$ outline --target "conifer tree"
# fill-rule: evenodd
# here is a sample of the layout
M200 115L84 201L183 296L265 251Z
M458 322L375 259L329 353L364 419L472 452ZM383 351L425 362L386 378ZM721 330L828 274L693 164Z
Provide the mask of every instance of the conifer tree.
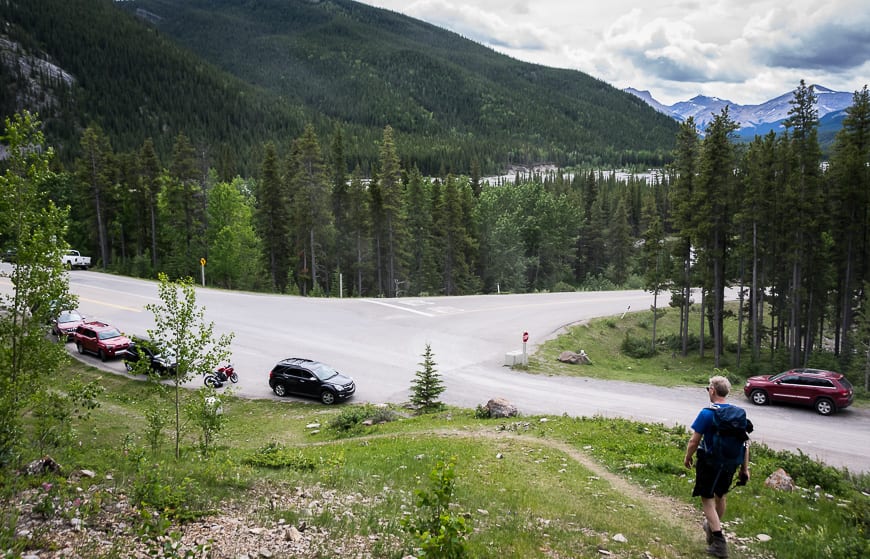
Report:
M737 162L731 135L738 125L730 118L727 106L708 124L702 146L699 167L698 185L693 226L690 230L703 272L703 288L710 296L709 304L712 310L709 317L714 345L714 365L719 368L723 345L723 330L724 295L726 284L726 266L732 229L731 219L737 208L733 203L736 196L736 174Z
M818 123L817 97L811 87L801 80L799 87L795 90L788 116L784 124L791 133L790 146L794 166L792 172L787 174L782 222L789 232L788 268L791 273L786 292L789 300L788 329L787 341L791 366L796 366L806 362L808 354L813 344L813 337L817 330L814 325L822 319L827 289L825 274L818 273L828 266L829 257L822 242L823 217L825 205L821 190L821 152L817 137Z
M295 148L289 174L293 236L299 242L297 247L306 259L302 264L303 276L303 291L305 294L310 279L310 289L328 291L329 276L327 265L327 255L331 254L334 237L334 227L330 191L318 139L312 124L305 126L302 136L294 143Z
M353 264L349 269L353 271L356 296L363 296L365 292L364 287L364 276L368 275L371 265L370 254L366 247L370 246L371 216L369 209L369 197L362 179L362 171L357 164L351 176L348 195L348 234L353 243Z
M625 199L621 197L618 202L614 213L611 218L608 230L608 250L612 272L612 281L618 286L623 285L627 279L632 257L632 240Z
M164 269L173 278L192 276L198 271L200 259L206 256L206 243L205 236L206 220L204 202L205 195L197 162L195 149L185 134L179 133L175 141L169 171L172 180L162 188L162 237L165 241Z
M141 148L139 157L140 171L140 186L144 190L148 213L149 223L148 227L150 244L151 260L153 268L157 268L158 262L157 200L159 196L161 183L160 178L161 168L151 137L145 139Z
M257 227L260 237L263 241L263 252L272 287L279 292L285 292L288 281L290 247L289 240L289 202L279 170L278 158L274 144L267 143L265 149L258 186L256 216Z
M656 340L656 331L658 314L658 294L668 288L669 262L665 246L665 236L662 222L655 208L655 203L652 198L648 198L644 207L644 213L647 227L644 232L641 259L641 266L644 282L644 289L654 294L652 310L653 314L652 339L652 348L655 352Z
M108 225L113 187L115 183L115 170L113 161L114 155L108 140L99 126L90 126L83 132L81 141L82 155L77 161L77 176L86 191L83 199L88 201L82 205L82 209L89 208L88 214L92 221L102 266L110 265L110 252L108 230Z
M679 237L674 244L675 258L680 265L674 268L674 292L671 299L679 305L681 315L680 320L680 334L682 345L681 354L685 356L688 351L688 323L691 300L692 279L691 274L691 230L694 224L694 211L697 170L700 142L694 119L690 117L679 127L673 167L676 177L670 192L672 227Z
M843 127L836 137L830 169L831 228L836 248L836 267L838 296L835 303L840 319L837 323L835 337L835 352L848 357L851 353L848 334L852 329L859 288L870 279L870 199L870 93L866 84L861 91L853 93L853 103L846 111Z
M406 281L407 251L408 236L406 218L404 188L402 181L400 163L395 144L392 126L385 126L379 154L379 185L383 212L383 231L384 279L389 296L396 296L399 288Z
M446 390L436 369L436 365L430 344L427 342L423 356L423 361L419 364L423 368L416 372L414 381L412 381L411 392L411 402L420 412L425 413L441 409L443 405L437 398Z

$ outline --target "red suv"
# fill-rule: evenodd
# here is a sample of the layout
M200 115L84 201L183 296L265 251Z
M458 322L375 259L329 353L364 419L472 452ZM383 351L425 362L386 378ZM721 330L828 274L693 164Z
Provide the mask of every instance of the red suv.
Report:
M77 327L74 337L77 350L81 354L87 351L96 355L103 361L123 353L130 346L131 340L125 336L116 328L105 323L97 321L87 321Z
M755 405L764 405L770 402L782 402L814 407L820 415L829 415L840 409L848 407L853 402L853 387L845 376L836 372L817 369L801 368L787 371L773 375L754 376L747 379L744 389L745 394Z

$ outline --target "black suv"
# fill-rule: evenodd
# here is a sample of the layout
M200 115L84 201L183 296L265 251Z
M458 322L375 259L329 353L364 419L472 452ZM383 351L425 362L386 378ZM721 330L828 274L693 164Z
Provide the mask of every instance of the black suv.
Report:
M352 379L339 373L329 366L320 362L299 358L288 358L281 361L274 366L269 375L269 386L277 396L282 397L291 394L317 398L323 403L328 405L351 397L355 391L355 383Z
M121 354L127 371L131 372L135 369L135 364L141 359L145 359L148 363L151 370L160 375L169 374L174 374L177 368L177 361L171 356L159 351L151 341L143 339L134 338L128 348Z

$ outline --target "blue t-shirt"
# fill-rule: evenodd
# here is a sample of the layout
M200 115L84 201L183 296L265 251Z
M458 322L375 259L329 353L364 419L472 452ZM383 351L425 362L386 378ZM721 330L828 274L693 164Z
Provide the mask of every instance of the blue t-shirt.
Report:
M692 431L703 434L703 438L699 448L702 448L705 452L709 450L706 445L708 435L712 436L715 432L713 407L720 408L732 405L726 403L719 403L713 404L709 407L701 410L691 426Z

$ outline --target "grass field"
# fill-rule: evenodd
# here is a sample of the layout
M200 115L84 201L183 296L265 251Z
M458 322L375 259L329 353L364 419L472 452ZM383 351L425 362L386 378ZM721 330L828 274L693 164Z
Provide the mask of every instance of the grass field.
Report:
M440 512L469 525L464 556L486 558L687 558L705 556L699 503L691 498L692 473L681 466L688 434L683 428L598 417L539 416L502 419L481 419L476 410L450 409L419 416L404 408L354 404L339 406L222 397L224 423L207 455L201 451L199 430L185 419L180 460L173 458L173 423L164 425L158 438L148 436L155 412L165 419L175 418L169 401L144 384L76 363L71 365L68 377L97 382L105 389L90 416L72 424L71 445L30 447L28 460L49 453L62 467L61 473L30 477L3 472L0 548L10 558L39 548L39 557L131 557L134 552L161 557L419 557L418 543L403 526L410 520L431 514L418 499L446 487L450 505ZM732 491L725 528L734 558L870 557L870 479L820 465L809 458L754 445L751 484ZM540 374L584 374L667 385L705 382L711 371L708 361L663 354L649 360L621 358L615 341L650 331L641 312L574 327L562 337L546 342L530 362L530 371ZM776 492L762 483L776 468L784 468L800 487L792 493ZM593 358L593 366L560 365L553 360L560 350L582 348ZM455 457L453 484L437 486L439 463L448 463ZM289 525L304 536L293 553L287 552ZM234 532L213 529L229 518L244 528ZM82 469L94 473L93 477L69 475ZM82 529L68 530L76 518ZM28 427L37 433L38 417Z

